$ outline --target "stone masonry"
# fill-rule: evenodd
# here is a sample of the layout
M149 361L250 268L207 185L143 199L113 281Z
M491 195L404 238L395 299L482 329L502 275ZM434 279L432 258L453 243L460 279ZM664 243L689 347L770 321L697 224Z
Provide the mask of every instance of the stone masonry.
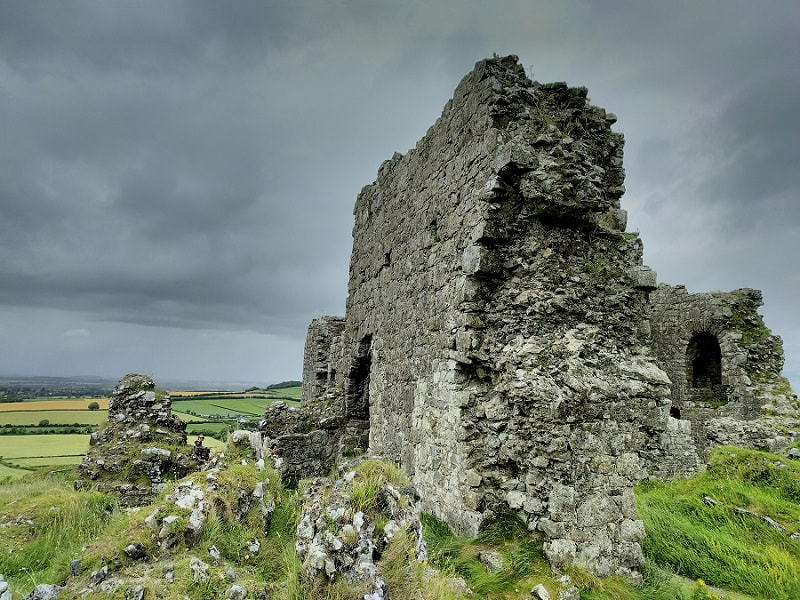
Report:
M368 440L369 453L397 462L409 473L426 509L463 533L475 534L484 523L512 509L545 536L545 552L555 569L570 563L599 575L621 574L635 577L642 560L643 525L634 512L633 487L642 477L690 473L700 465L690 422L674 411L675 387L652 350L650 293L656 289L656 274L642 264L642 244L637 235L625 232L626 216L618 201L623 193L622 136L610 130L616 116L589 104L586 89L530 81L514 56L481 61L462 81L438 120L412 150L382 163L376 181L362 190L356 202L346 317L316 319L309 329L304 370L304 418L286 412L286 429L276 411L265 415L264 432L273 440L325 434L329 448L304 449L303 463L293 467L290 455L282 454L292 472L305 470L309 451L328 462Z
M338 317L325 316L314 319L309 326L304 353L303 378L303 400L310 401L320 397L335 385L337 377L336 365L337 361L336 351L340 346L341 334L344 328L344 318Z
M770 332L756 309L763 304L761 292L750 289L741 289L730 292L691 294L682 286L660 285L651 296L651 316L653 345L660 364L671 380L672 416L691 422L696 446L704 455L710 447L722 444L745 445L763 449L776 450L800 438L800 426L797 400L788 381L781 375L784 359L781 339Z
M77 489L91 488L116 495L123 506L140 506L148 504L165 488L168 480L178 479L197 469L199 465L194 449L186 445L186 424L171 412L171 401L168 393L156 391L154 382L147 375L127 374L117 385L109 398L108 421L105 427L92 434L88 451L78 468L78 479L74 482Z

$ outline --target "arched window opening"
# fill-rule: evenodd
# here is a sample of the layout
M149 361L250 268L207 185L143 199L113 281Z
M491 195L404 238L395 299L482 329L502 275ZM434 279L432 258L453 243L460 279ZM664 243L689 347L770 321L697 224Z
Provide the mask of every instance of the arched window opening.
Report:
M670 416L674 418L679 419L681 418L681 412L679 408L675 406L670 407Z
M699 332L692 337L687 348L687 373L692 395L695 399L719 405L727 403L727 394L725 388L722 384L722 357L720 345L716 336L708 332Z
M691 383L693 388L711 388L722 383L721 372L721 349L716 336L707 332L701 332L693 336L688 346L687 355L691 372Z

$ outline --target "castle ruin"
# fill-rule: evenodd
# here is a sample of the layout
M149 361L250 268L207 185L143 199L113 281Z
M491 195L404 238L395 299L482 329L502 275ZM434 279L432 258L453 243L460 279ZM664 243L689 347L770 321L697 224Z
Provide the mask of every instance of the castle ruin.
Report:
M655 273L642 264L642 243L637 234L625 232L626 216L619 203L623 193L622 136L611 129L616 116L589 104L586 89L530 81L514 56L481 61L461 82L440 117L413 149L382 163L376 182L363 188L356 202L346 316L315 318L308 330L303 378L304 408L269 407L261 427L269 439L279 440L289 474L295 478L326 467L334 457L365 450L401 465L410 475L426 509L462 533L476 534L484 522L511 509L545 535L545 552L554 568L570 563L599 575L634 575L642 562L643 525L635 513L633 487L641 478L692 474L699 467L707 448L760 415L763 393L791 413L792 392L781 377L780 339L769 334L754 309L761 303L759 293L745 290L729 295L690 295L682 288L657 287ZM751 437L770 436L769 427L756 430ZM739 325L759 333L746 339ZM719 428L707 425L718 416Z

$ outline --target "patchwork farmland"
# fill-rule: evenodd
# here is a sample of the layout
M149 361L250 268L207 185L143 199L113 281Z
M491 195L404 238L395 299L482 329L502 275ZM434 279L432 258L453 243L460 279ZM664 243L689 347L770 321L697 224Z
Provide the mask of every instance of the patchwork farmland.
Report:
M79 463L89 446L89 436L107 420L108 399L95 397L73 398L45 398L28 398L21 402L0 402L0 480L10 477L17 478L37 469L61 469ZM170 391L174 413L186 423L190 444L193 437L202 432L206 438L205 444L212 448L221 447L229 431L238 428L254 428L268 404L279 400L294 404L299 403L301 388L296 386L273 390L252 389L245 391ZM98 403L94 410L88 409L91 403Z

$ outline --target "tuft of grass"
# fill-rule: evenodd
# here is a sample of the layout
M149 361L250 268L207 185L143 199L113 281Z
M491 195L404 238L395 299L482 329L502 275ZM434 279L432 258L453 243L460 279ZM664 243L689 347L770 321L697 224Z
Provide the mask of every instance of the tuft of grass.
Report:
M0 541L0 571L8 580L12 591L24 597L38 583L61 583L68 578L70 561L80 555L82 547L103 531L117 507L116 501L111 497L94 492L78 492L73 490L69 481L49 478L42 473L0 486L0 522L12 522L19 518L19 524L5 526Z
M544 557L540 538L529 533L525 524L515 513L508 511L499 514L487 524L476 538L469 539L454 535L446 524L431 515L423 515L423 536L427 543L431 563L446 574L463 578L479 598L524 598L520 593L529 591L536 583L544 583L551 591L559 588ZM498 550L503 555L504 565L499 571L489 573L479 559L479 552L490 549Z
M378 501L379 494L383 490L385 482L397 487L402 487L408 485L407 477L400 467L388 462L374 459L368 459L356 467L356 475L353 481L353 487L351 493L351 500L355 510L367 513L373 513L379 510Z

